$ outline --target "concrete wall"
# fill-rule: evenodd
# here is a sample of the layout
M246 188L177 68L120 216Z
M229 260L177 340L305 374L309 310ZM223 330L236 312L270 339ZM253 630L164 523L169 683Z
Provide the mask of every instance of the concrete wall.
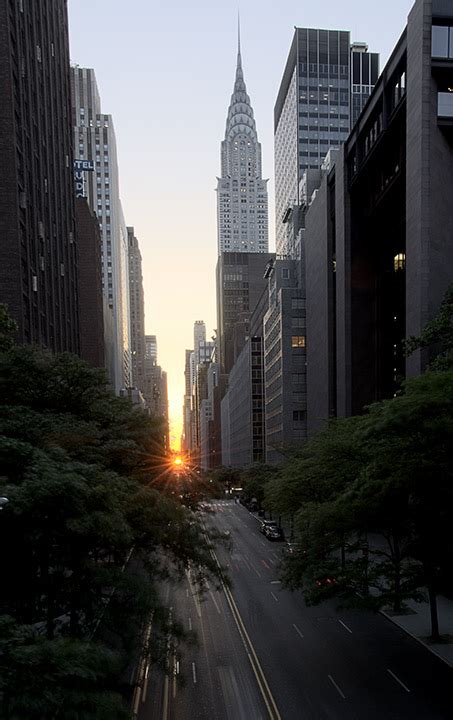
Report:
M329 334L328 261L327 192L328 191L326 175L306 216L305 248L306 268L306 313L307 335L307 430L309 435L316 431L329 413Z

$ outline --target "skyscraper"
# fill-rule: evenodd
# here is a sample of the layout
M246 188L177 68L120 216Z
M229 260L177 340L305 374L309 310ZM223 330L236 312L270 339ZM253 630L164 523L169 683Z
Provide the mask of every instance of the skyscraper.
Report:
M152 366L157 365L157 339L156 335L145 335L145 370L148 371Z
M274 110L276 225L276 250L279 255L288 254L287 228L284 223L293 206L300 204L300 183L305 171L319 170L330 147L337 147L346 140L353 124L361 111L377 80L379 69L379 54L369 53L365 43L350 43L350 33L345 31L296 28Z
M216 284L217 301L218 356L221 374L229 374L244 345L249 334L249 324L251 315L267 283L264 275L269 262L276 255L268 253L222 253L218 260Z
M130 315L131 343L131 358L132 380L134 386L144 393L145 362L144 297L142 267L142 259L138 242L133 226L126 229L128 233L129 281Z
M77 160L88 160L92 165L92 171L85 172L80 193L86 196L91 209L96 213L99 220L102 236L102 261L104 294L107 301L107 311L113 315L113 323L106 321L106 327L113 325L114 334L111 340L114 353L114 376L112 380L117 393L123 387L129 387L131 382L130 331L128 262L128 236L120 199L116 141L112 117L101 112L101 105L94 70L76 67L71 68L72 106L74 133L74 145Z
M50 3L24 2L0 2L0 149L1 165L0 188L0 302L6 303L18 327L18 340L45 346L54 351L79 352L79 324L76 238L75 234L72 135L70 109L68 25L66 0L54 0Z
M221 144L221 177L217 179L218 254L225 252L249 252L268 253L268 209L267 180L262 179L261 146L258 140L253 110L246 89L243 72L239 36L236 75L226 122L225 137Z

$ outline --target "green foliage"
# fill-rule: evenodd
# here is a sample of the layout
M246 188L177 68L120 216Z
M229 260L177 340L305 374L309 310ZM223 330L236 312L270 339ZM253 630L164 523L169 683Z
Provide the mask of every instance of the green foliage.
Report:
M10 619L0 623L1 662L12 669L2 674L3 718L57 717L72 718L125 718L120 694L126 670L141 641L144 626L154 612L154 647L163 649L169 632L175 632L161 603L158 587L163 579L176 578L190 565L199 568L199 585L206 573L219 574L196 517L179 502L168 459L163 452L161 423L132 407L130 401L113 396L103 371L94 370L72 355L52 355L42 350L5 344L0 354L0 492L10 499L0 518L0 541L3 552L0 614Z
M263 502L265 497L265 490L267 483L273 481L278 482L279 472L279 468L262 463L255 463L241 472L241 481L243 489L243 493L248 499L256 498L260 507Z
M0 304L0 353L11 348L14 342L14 334L17 329L17 324L9 317L7 310L7 306Z
M296 505L296 531L302 550L289 559L284 570L285 581L291 587L302 587L308 603L315 603L334 594L346 605L360 605L376 609L388 605L396 612L403 611L405 599L422 600L424 586L435 594L443 566L451 562L450 530L453 520L453 370L446 372L431 372L405 383L404 395L373 405L365 416L336 421L306 445L299 457L283 469L279 487L270 488L282 508L286 491L291 495L286 507ZM326 577L335 578L335 583L315 583Z
M446 370L453 367L453 285L447 291L440 307L438 314L432 321L428 322L419 337L411 336L406 342L405 350L408 356L418 349L429 348L432 358L429 369L440 371Z
M1 676L0 686L3 696L1 717L11 720L43 720L57 717L67 720L89 719L106 720L128 718L129 714L125 711L123 701L115 686L121 662L117 654L100 645L62 637L52 640L37 636L32 627L17 625L10 616L1 616L0 621L0 636L2 643L2 653L0 657Z

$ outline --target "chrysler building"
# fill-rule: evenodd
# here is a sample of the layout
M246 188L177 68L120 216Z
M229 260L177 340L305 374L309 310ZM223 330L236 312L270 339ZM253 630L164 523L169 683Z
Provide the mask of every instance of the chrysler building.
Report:
M218 254L229 252L268 253L268 209L267 180L262 179L261 154L261 146L258 141L254 116L244 80L242 64L239 33L238 35L238 50L235 82L227 117L225 137L221 144L221 176L217 181Z

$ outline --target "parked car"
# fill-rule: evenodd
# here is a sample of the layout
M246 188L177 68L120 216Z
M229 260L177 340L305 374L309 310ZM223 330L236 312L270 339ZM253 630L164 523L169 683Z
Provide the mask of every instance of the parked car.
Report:
M261 520L259 529L261 533L265 534L265 529L268 527L277 527L277 523L275 521L271 520Z
M284 534L282 528L275 526L268 526L265 530L265 535L268 539L273 541L278 540L284 540Z

